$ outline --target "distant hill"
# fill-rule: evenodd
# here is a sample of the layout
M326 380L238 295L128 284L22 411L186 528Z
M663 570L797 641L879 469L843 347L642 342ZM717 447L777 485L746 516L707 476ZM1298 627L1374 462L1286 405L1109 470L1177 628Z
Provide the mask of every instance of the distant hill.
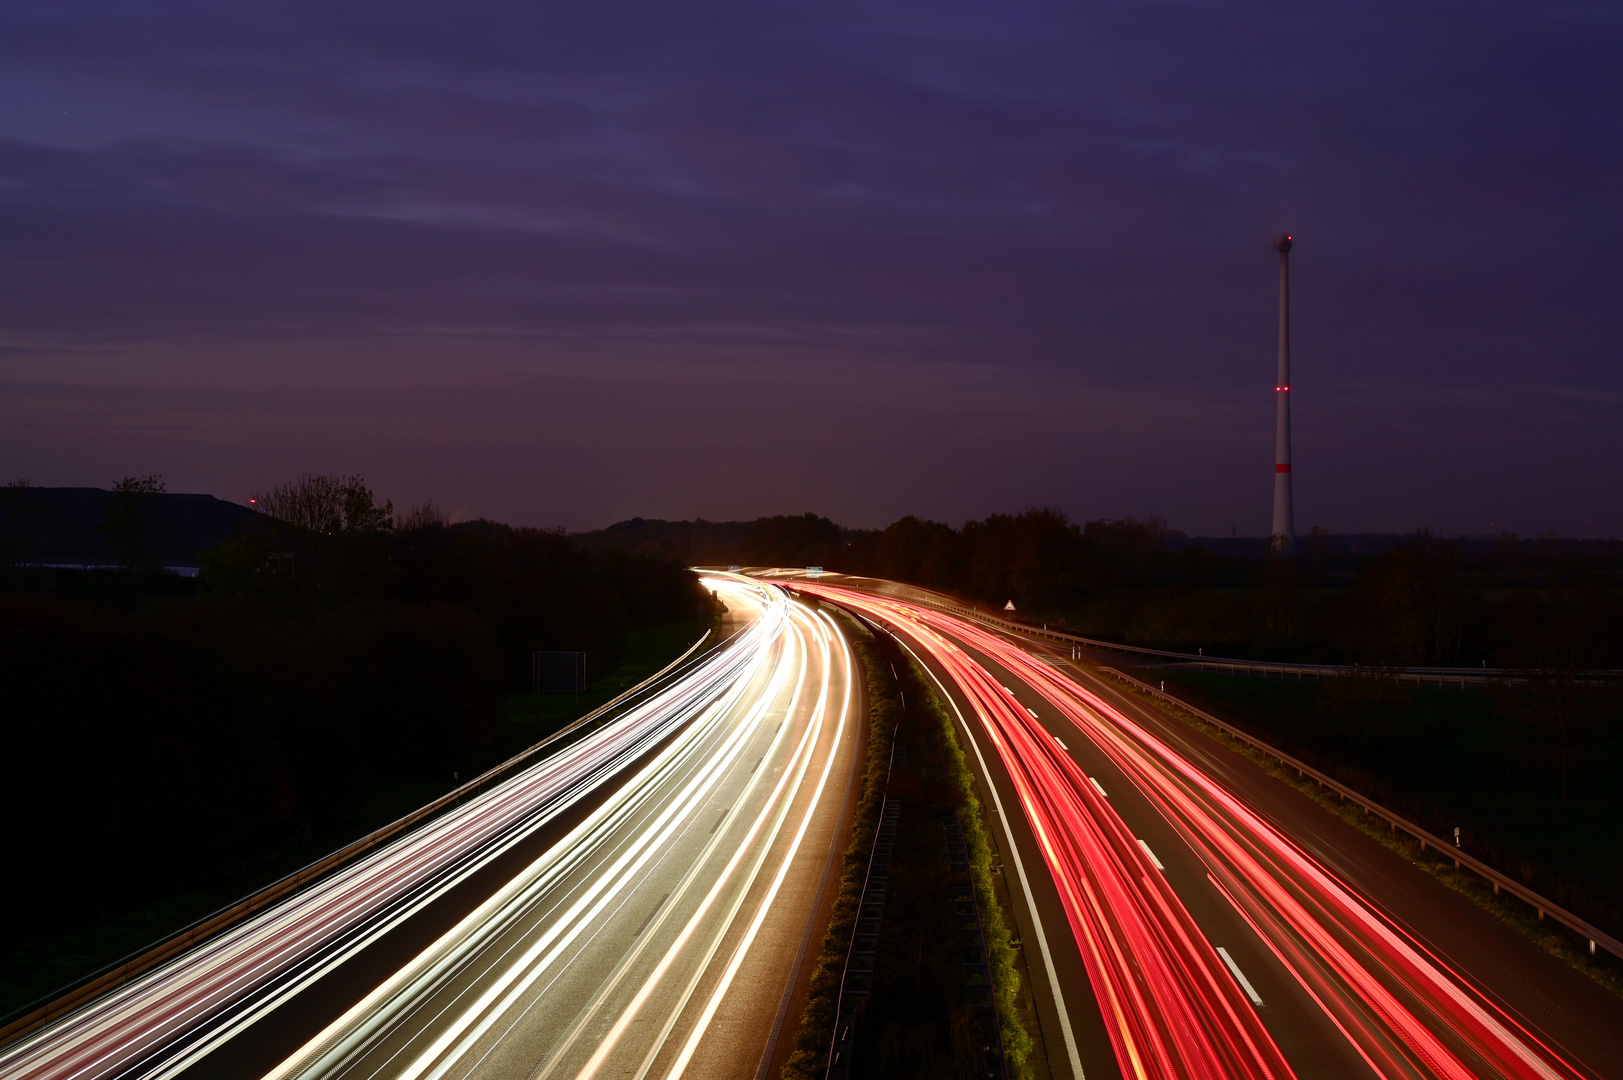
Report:
M873 570L867 549L883 542L884 532L846 528L810 513L742 521L668 520L636 517L596 530L571 535L584 550L621 552L696 565L781 565L826 564L832 568ZM117 548L103 530L110 491L96 488L0 488L0 560L77 565L112 565L118 562ZM162 493L154 496L153 512L144 529L143 542L152 561L169 566L196 566L200 552L215 546L260 516L247 507L204 494ZM1623 556L1620 541L1476 536L1438 539L1457 547L1469 562L1493 563L1545 558L1596 559L1615 566ZM1413 540L1413 535L1389 534L1298 535L1297 552L1313 559L1355 560L1383 555ZM1221 557L1261 560L1269 545L1266 537L1192 537L1174 530L1163 533L1159 544L1170 551L1199 546ZM510 526L481 519L452 526L485 537L510 530Z
M107 520L106 504L112 493L101 488L7 488L0 492L0 529L6 558L26 563L112 565L118 562L118 551L103 530ZM170 566L196 566L199 552L215 546L235 533L242 524L258 518L252 509L204 494L161 493L153 496L152 513L144 525L142 540L148 556L157 563Z

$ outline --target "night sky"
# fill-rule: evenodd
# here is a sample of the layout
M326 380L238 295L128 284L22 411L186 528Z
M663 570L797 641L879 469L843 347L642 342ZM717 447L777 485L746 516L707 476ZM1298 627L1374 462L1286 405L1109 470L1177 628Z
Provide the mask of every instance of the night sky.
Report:
M1297 530L1623 534L1623 6L1613 2L980 3L686 2L37 4L0 2L0 470L41 484L106 486L127 473L162 472L170 489L235 499L304 471L362 473L399 507L431 497L459 516L591 529L630 516L727 519L811 510L860 527L915 513L952 522L1046 503L1081 519L1157 514L1191 534L1266 534L1271 509L1277 230L1293 231L1293 388Z

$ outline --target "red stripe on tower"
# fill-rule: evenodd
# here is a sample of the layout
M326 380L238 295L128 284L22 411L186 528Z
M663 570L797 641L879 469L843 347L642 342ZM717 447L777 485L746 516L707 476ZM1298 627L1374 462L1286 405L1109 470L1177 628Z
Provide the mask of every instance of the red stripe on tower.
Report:
M1283 464L1276 464L1276 473L1291 473L1291 465L1287 463Z

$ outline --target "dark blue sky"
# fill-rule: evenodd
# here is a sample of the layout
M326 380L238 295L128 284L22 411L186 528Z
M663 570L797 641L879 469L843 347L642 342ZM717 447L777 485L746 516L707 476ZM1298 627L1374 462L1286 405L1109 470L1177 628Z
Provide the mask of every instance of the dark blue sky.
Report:
M1623 8L1615 3L817 3L7 3L0 10L0 466L39 483L106 485L125 473L163 472L171 488L235 498L303 471L362 472L400 505L431 497L463 515L585 528L632 516L733 518L812 509L853 525L879 525L909 511L951 521L1049 503L1080 519L1158 513L1188 532L1265 533L1271 511L1275 231L1294 230L1294 387L1298 529L1623 534Z

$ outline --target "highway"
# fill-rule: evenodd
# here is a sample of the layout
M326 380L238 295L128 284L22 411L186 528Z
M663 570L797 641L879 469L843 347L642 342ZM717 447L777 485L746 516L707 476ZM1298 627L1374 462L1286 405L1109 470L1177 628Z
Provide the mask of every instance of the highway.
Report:
M0 1073L10 1078L171 1077L586 1077L755 1076L780 1029L796 957L803 955L858 764L862 699L848 646L831 619L764 585L722 575L708 580L742 629L620 717L396 842L0 1054Z
M1003 847L1052 1076L1568 1077L1623 1074L1623 1008L1611 997L1349 826L1214 743L1109 689L1058 652L917 604L888 583L883 597L823 583L793 585L890 626L936 678L961 720L971 754L989 788L992 831Z

